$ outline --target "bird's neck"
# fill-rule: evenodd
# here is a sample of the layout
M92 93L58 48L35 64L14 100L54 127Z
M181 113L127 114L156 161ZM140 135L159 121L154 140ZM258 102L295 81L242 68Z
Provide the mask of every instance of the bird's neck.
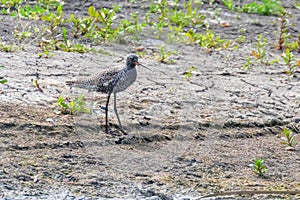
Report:
M126 70L131 70L135 68L137 66L134 64L130 65L127 65Z

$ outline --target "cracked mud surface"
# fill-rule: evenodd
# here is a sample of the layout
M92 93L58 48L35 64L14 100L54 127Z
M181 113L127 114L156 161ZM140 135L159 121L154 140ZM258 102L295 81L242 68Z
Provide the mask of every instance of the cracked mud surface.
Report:
M280 144L281 139L277 136L284 126L294 130L295 139L299 141L300 103L299 68L292 80L287 80L284 64L280 63L269 66L255 66L249 71L242 71L242 67L255 45L257 35L263 33L271 42L276 40L274 33L277 28L270 23L276 20L276 16L261 16L240 13L242 20L237 20L234 15L223 6L218 5L222 8L221 19L231 24L225 28L213 23L210 28L223 37L230 39L237 37L237 30L247 27L246 43L241 44L237 50L226 50L207 52L203 49L194 45L170 44L163 39L147 38L124 45L118 44L104 44L96 47L109 54L84 53L86 54L55 52L54 58L38 58L39 49L31 44L26 46L25 51L8 53L0 52L0 65L6 66L0 72L9 82L0 86L0 181L0 197L8 199L100 199L109 198L132 199L163 199L200 197L208 194L225 191L256 190L300 190L300 169L299 146L293 151L285 151L286 146ZM75 77L87 76L114 64L120 56L124 57L138 46L142 46L148 51L158 50L157 44L165 44L168 50L176 50L178 54L173 56L175 64L164 64L147 57L139 59L142 63L151 69L138 68L138 79L127 91L118 94L118 109L121 120L128 135L108 135L104 133L104 112L98 107L105 104L106 96L82 89L67 87L64 82ZM60 95L71 99L80 94L84 95L92 113L73 116L53 114L53 105ZM236 199L298 199L300 195L265 194L250 196L235 196ZM76 1L72 5L67 1L65 7L67 12L75 12L84 13L90 4L101 6L96 1L87 3ZM268 173L262 178L255 175L252 170L252 163L255 158L264 158ZM8 40L13 40L9 34L14 28L10 25L14 20L7 16L2 16L2 30L1 35ZM294 16L295 23L300 15L300 11L292 7L292 1L285 1L284 5ZM39 82L44 92L40 92L31 84L37 71L40 76ZM136 11L139 6L125 6L130 3L122 2L124 15ZM183 75L192 65L198 68L188 82ZM112 124L118 124L110 102L109 119ZM274 49L269 49L268 54L273 58L282 53ZM294 31L299 30L300 24L296 23ZM210 199L232 199L232 197ZM104 5L110 6L110 1Z

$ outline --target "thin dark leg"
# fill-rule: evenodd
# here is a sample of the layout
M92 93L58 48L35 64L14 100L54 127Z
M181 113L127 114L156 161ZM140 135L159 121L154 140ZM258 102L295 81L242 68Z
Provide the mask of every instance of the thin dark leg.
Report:
M119 125L119 127L122 131L122 127L120 119L117 111L117 107L116 102L117 104L116 99L116 93L114 93L114 111L117 117Z
M108 123L108 106L110 98L111 93L109 93L107 99L105 110L106 120L106 132L108 135L109 131L108 126L109 128Z
M128 134L123 130L121 123L117 110L117 104L116 106L117 101L116 100L116 93L114 93L114 111L117 117L119 125L119 129L124 135Z

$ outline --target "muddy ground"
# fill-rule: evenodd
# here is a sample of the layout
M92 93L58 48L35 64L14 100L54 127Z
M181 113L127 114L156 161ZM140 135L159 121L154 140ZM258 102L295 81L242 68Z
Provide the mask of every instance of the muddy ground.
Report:
M299 145L292 151L287 151L285 145L279 144L282 140L279 135L284 127L294 130L295 139L299 141L300 103L300 95L299 69L295 72L295 76L289 80L285 73L286 67L282 62L267 66L255 64L251 70L242 70L243 65L255 47L257 35L261 33L272 43L277 41L275 21L277 17L240 13L240 19L221 4L210 5L206 2L201 10L210 18L210 28L217 34L224 38L233 39L242 34L246 36L246 42L239 45L238 49L213 50L210 52L196 45L167 43L166 39L144 36L138 41L130 41L125 44L114 43L104 44L95 47L103 53L69 53L58 51L51 58L39 58L40 49L33 43L26 44L24 51L8 52L0 52L0 65L6 66L0 74L9 81L4 85L0 85L0 199L103 199L107 198L132 199L195 199L218 192L242 191L241 195L229 195L221 197L211 197L206 199L300 199L300 194L252 194L243 191L300 191L300 170ZM138 79L127 91L118 94L118 109L121 120L128 135L109 135L104 132L105 116L99 105L105 105L106 96L82 89L67 87L64 82L75 77L87 76L115 64L120 57L124 57L142 45L148 52L156 51L163 43L167 50L178 52L170 58L177 63L167 64L158 62L150 56L139 59L142 63L151 69L138 68ZM71 99L83 93L89 106L92 110L92 114L68 115L58 115L53 112L54 104L59 96ZM85 13L89 5L103 6L96 1L65 1L65 13ZM17 22L13 17L1 15L1 34L4 40L13 41L11 34L14 23L23 23L28 21ZM125 16L134 11L145 12L147 5L144 1L133 4L126 1L111 1L124 7L119 16ZM295 16L291 20L296 24L291 29L292 34L298 35L300 11L293 6L293 1L284 1L284 6ZM257 158L263 158L268 171L263 178L253 173L253 161ZM228 23L228 27L220 26L209 11L217 8L222 9L218 18L221 22ZM281 52L268 45L267 53L270 59L280 56ZM33 86L31 80L35 78L38 71L43 94ZM184 78L184 73L192 66L197 67L189 81ZM118 124L110 103L109 118L111 125ZM109 6L113 3L104 1L104 6ZM247 30L239 34L240 29Z

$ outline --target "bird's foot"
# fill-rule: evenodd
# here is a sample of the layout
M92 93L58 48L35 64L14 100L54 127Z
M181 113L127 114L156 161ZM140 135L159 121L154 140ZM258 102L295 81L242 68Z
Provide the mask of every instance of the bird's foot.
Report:
M119 126L119 131L124 135L128 135L127 132L126 132L121 128Z
M99 106L100 108L101 109L105 111L109 110L108 109L107 107L99 105L101 106Z
M105 134L116 135L120 135L118 136L123 135L128 135L121 127L117 126L117 129L113 130L109 127L111 126L107 126L105 132L107 133Z
M113 135L114 135L114 131L109 127L106 127L106 131L105 129L106 134Z

